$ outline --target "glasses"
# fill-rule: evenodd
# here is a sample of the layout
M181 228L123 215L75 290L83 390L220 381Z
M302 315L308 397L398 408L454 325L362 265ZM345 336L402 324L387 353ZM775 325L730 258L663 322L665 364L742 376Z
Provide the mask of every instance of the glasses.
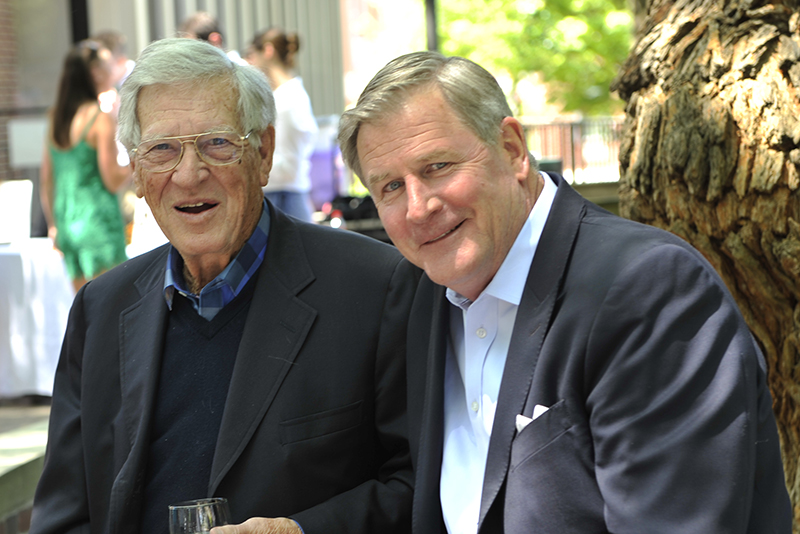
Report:
M164 137L142 142L132 151L138 159L139 165L145 170L158 173L171 171L177 167L182 159L185 143L193 143L199 156L205 163L215 166L223 166L241 162L244 153L245 143L252 133L242 136L235 132L210 132L206 133L171 137Z

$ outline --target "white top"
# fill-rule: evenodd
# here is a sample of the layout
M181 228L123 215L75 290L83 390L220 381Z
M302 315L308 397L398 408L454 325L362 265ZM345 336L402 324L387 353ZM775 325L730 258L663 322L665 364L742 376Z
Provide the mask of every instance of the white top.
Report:
M475 534L477 530L483 482L489 444L500 386L517 311L535 252L554 199L557 188L550 178L544 174L544 187L513 245L494 278L474 302L450 289L446 292L451 305L450 326L445 374L444 445L440 485L440 497L444 520L450 534Z
M293 192L309 192L311 188L310 172L311 166L310 158L314 149L318 127L312 111L310 100L303 86L301 78L296 77L279 86L274 92L277 115L275 125L276 135L272 169L267 186L263 188L264 192L288 191Z
M243 66L249 66L249 63L244 59L241 56L237 50L232 49L226 52L227 57L233 62Z

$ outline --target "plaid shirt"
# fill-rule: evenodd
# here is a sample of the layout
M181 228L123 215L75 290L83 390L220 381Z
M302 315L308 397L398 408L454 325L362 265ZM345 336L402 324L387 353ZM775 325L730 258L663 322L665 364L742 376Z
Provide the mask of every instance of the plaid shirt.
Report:
M262 264L265 254L270 223L269 211L264 201L261 217L253 233L237 255L219 275L202 289L198 296L185 289L185 281L183 277L183 260L175 248L171 246L168 254L164 290L164 296L169 309L172 310L175 291L188 298L199 315L208 320L212 320L219 311L236 297Z

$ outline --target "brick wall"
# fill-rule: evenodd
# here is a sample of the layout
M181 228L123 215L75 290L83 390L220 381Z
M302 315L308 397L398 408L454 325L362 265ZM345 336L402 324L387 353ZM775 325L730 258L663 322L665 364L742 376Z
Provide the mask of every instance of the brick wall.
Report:
M0 522L0 534L22 534L27 532L30 528L31 508L29 507L24 510L11 516Z
M17 54L16 39L11 0L0 0L0 182L13 178L9 165L9 154L7 134L7 124L11 110L15 109L15 97L17 81L16 58Z

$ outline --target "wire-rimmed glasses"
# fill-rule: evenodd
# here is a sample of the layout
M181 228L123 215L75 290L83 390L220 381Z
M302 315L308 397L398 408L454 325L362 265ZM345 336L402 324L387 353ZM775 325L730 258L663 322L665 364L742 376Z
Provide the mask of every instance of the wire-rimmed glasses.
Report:
M184 144L191 143L195 146L196 151L200 158L209 165L222 166L241 162L248 139L252 133L242 136L235 132L224 131L169 137L162 137L141 142L132 152L137 159L140 166L145 170L158 173L171 171L178 166L184 153Z

